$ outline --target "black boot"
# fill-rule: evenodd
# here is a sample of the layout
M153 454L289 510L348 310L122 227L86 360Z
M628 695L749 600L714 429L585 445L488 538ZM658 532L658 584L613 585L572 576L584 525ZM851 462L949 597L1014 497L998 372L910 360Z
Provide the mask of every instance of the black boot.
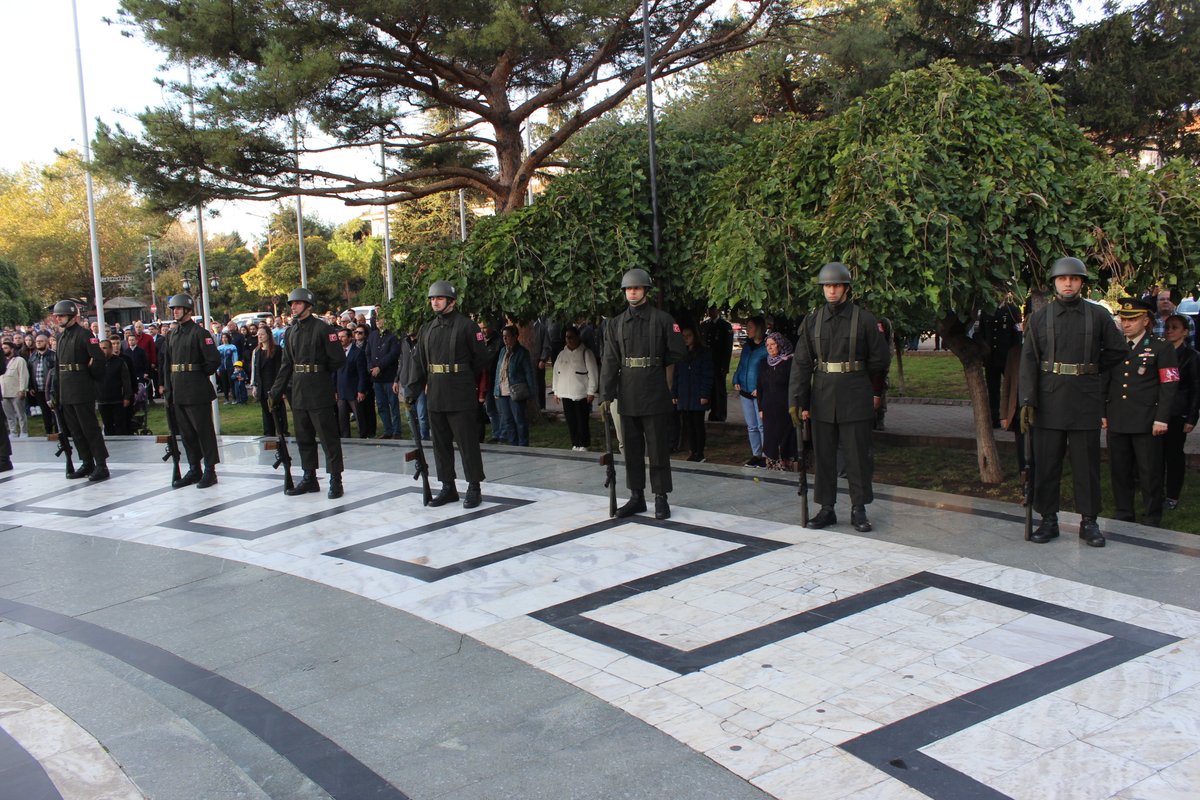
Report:
M616 516L620 518L628 517L638 513L645 512L647 509L643 491L633 491L631 495L630 499L623 505L617 509Z
M1056 514L1044 515L1036 531L1030 536L1030 541L1037 543L1046 543L1053 539L1058 537L1060 533Z
M332 474L329 478L329 488L327 494L328 499L337 499L343 496L344 492L341 474Z
M304 473L300 482L291 489L285 489L285 495L292 496L301 495L307 493L316 493L320 491L320 486L314 473Z
M1106 539L1100 532L1095 516L1082 516L1080 525L1079 535L1089 547L1104 547L1106 543Z
M430 501L429 505L435 507L444 505L448 503L460 500L456 487L453 483L443 483L439 491Z
M670 518L670 509L666 494L655 494L655 510L654 515L655 519L662 520Z
M837 523L837 518L833 506L822 506L816 515L808 522L808 528L813 529L821 529Z
M196 464L189 467L188 471L177 480L172 480L172 488L176 489L188 486L196 483L200 479L201 475L200 465Z
M482 500L481 489L478 482L472 482L468 484L463 505L464 509L471 509L479 506Z
M79 479L87 477L92 474L95 468L95 464L90 461L86 461L66 476L69 479Z
M872 526L867 517L866 510L864 505L854 505L851 510L851 523L855 530L861 532L868 532L872 530Z
M206 466L202 475L196 483L198 489L208 488L214 485L218 482L214 466L210 464Z
M8 458L3 458L5 459L0 460L0 472L12 471L14 468L12 461Z
M98 462L92 472L88 477L88 481L95 483L102 482L109 479L110 473L105 462Z

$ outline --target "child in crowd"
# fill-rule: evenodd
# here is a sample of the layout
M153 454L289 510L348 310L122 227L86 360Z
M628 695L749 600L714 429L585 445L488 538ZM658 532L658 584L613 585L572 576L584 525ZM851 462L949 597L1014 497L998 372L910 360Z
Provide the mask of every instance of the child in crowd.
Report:
M248 385L249 379L247 374L244 369L243 362L239 360L234 362L234 369L232 373L234 404L244 404L248 402Z

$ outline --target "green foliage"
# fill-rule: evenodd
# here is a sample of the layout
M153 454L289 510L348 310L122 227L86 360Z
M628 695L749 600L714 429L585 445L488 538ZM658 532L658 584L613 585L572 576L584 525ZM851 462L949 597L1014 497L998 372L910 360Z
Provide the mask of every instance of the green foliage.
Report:
M339 260L328 242L317 236L307 236L304 241L308 285L317 299L316 307L320 310L340 308L345 304L346 284L354 277L351 269ZM294 240L286 240L261 258L256 265L241 276L246 288L261 297L280 300L300 284L299 244Z
M9 261L0 258L0 325L7 326L25 325L44 317L44 308L27 294L22 282L17 266Z

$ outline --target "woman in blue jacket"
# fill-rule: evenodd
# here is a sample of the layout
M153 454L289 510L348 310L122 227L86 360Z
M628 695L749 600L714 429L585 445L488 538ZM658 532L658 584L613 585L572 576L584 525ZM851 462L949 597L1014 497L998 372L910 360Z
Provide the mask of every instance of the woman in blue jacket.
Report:
M746 322L747 337L740 351L739 364L734 376L734 388L740 396L743 415L746 425L752 456L744 465L754 467L765 467L766 463L763 457L763 430L759 410L757 384L761 364L765 361L767 356L764 340L765 326L763 316L754 316Z
M508 443L520 446L528 446L528 427L525 414L525 405L536 384L530 353L518 341L518 332L515 326L509 325L502 329L503 348L500 353L497 362L493 393Z

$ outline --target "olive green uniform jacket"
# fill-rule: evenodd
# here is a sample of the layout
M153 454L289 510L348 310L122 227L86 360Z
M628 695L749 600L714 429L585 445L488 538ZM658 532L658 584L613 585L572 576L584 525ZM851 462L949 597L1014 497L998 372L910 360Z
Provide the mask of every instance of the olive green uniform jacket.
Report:
M294 321L286 330L283 340L281 363L275 382L271 389L271 397L277 402L286 393L293 409L315 410L336 407L335 374L345 361L345 352L333 327L310 313L307 317Z

